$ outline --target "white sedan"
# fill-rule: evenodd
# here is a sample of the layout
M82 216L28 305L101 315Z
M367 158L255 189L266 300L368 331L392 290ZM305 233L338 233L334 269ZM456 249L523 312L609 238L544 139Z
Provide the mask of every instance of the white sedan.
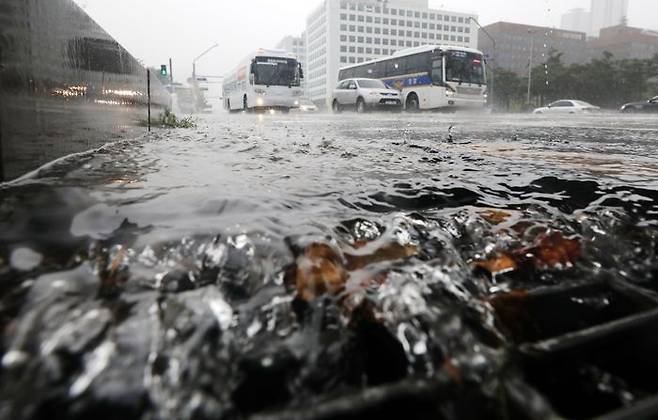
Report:
M561 100L554 102L545 107L538 108L533 111L533 114L575 114L588 113L600 111L600 108L586 102L577 100Z

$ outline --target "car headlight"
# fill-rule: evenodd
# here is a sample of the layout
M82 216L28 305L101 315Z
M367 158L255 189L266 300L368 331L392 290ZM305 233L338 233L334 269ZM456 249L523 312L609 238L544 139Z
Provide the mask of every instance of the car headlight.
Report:
M446 93L445 93L447 97L453 97L455 94L455 92L450 90L446 90Z
M295 101L294 104L295 106L299 106L299 101Z

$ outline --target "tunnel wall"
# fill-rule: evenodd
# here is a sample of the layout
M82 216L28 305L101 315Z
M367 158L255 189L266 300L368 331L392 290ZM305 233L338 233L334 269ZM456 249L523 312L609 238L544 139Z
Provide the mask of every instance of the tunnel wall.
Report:
M0 0L0 180L9 180L62 156L95 148L109 141L135 137L145 131L147 92L146 69L71 0ZM170 106L170 96L156 76L152 75L152 99L155 116L161 108Z

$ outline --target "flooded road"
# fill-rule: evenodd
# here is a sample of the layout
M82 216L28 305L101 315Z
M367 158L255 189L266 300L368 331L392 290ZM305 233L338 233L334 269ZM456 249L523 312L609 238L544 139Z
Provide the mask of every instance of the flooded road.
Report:
M202 117L196 130L157 131L150 136L63 159L0 189L0 321L1 331L0 418L191 419L330 419L375 418L441 419L588 418L618 412L633 419L657 409L658 340L653 333L658 323L658 119L607 115L547 119L540 116L396 115L222 115Z

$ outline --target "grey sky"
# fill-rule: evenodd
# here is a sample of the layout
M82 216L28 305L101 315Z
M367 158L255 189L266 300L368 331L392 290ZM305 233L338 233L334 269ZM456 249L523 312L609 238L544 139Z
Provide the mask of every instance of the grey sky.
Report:
M191 60L215 41L221 45L199 63L198 70L199 74L222 75L247 53L260 47L273 47L283 35L301 33L304 29L306 15L320 4L319 0L74 0L86 9L88 13L134 55L149 65L155 66L166 63L169 57L174 58L174 72L177 80L182 81L191 74ZM499 20L540 25L559 26L560 16L570 9L577 7L589 8L590 0L430 0L430 5L435 8L474 13L478 15L481 23L485 25ZM658 0L630 0L629 25L658 29Z

